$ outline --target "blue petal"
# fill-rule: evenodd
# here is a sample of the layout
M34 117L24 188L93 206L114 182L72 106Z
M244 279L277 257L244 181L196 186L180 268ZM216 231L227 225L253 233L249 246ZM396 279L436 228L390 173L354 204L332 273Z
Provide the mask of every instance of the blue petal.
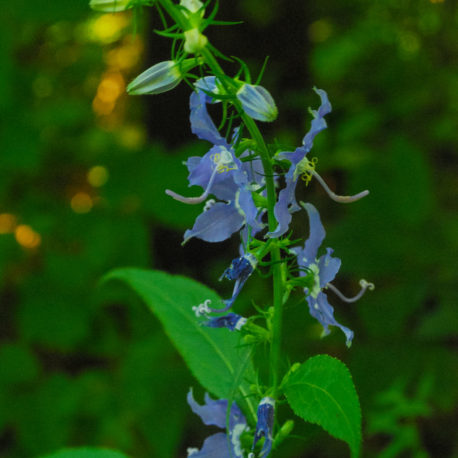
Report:
M305 157L307 153L303 147L299 147L293 152L281 152L276 156L280 159L288 160L292 165L295 168L300 161Z
M286 180L286 187L280 191L278 200L274 208L274 214L278 224L275 231L267 233L267 235L272 238L280 237L282 235L287 232L292 218L291 212L295 209L290 207L290 204L295 203L295 199L294 195L297 181L291 179L287 175Z
M229 423L229 430L230 428L229 436L231 447L233 457L239 458L243 458L244 456L240 438L242 433L248 429L247 422L245 417L240 409L234 401L231 408Z
M194 399L192 390L191 388L187 395L187 401L193 412L199 416L205 425L215 425L225 430L226 424L226 420L227 400L214 400L209 397L207 392L205 396L205 404L203 405L198 404Z
M324 116L330 112L331 112L332 108L327 96L326 92L323 90L314 88L315 92L320 96L321 100L321 105L318 110L319 111L312 110L314 117L311 124L311 128L308 132L303 139L303 145L306 151L307 152L311 150L315 136L327 127L326 120L325 122Z
M261 457L267 457L270 453L272 447L274 415L274 407L275 401L271 398L267 397L262 399L258 407L257 412L258 421L257 422L252 449L253 451L257 442L263 437L265 437L265 441L260 454Z
M310 233L309 237L305 243L304 249L302 253L302 259L297 258L301 266L307 266L315 262L318 250L324 239L326 234L320 219L320 216L316 208L311 203L303 204L308 214L310 227ZM321 270L320 275L321 277Z
M263 186L265 183L264 171L261 159L253 159L253 160L242 162L242 168L246 174L249 182L258 184L259 186ZM240 159L254 154L253 152L247 150L240 155Z
M334 317L334 308L328 303L327 296L324 292L320 292L316 299L310 295L306 298L308 303L311 316L317 319L322 325L324 329L323 331L323 335L329 334L328 326L337 326L343 331L346 337L346 346L350 346L354 335L353 331L337 322Z
M185 232L184 237L184 244L191 238L195 237L208 242L220 242L229 238L233 233L238 231L244 225L244 218L237 210L234 205L219 202L214 204L211 208L198 216L192 229Z
M321 100L321 105L318 110L318 117L322 117L328 114L332 111L332 107L328 99L327 93L324 90L313 87L314 91L320 96Z
M236 330L240 330L240 328L247 322L246 318L234 313L229 313L226 315L212 318L205 322L205 326L216 328L223 328L225 327L232 331Z
M218 94L218 89L216 83L216 77L214 76L206 76L208 77L201 78L195 82L194 86L202 92L204 92L204 91L213 93ZM206 93L206 103L215 103L220 101L218 100L214 100L210 95L209 97Z
M244 215L246 223L256 231L262 230L264 226L260 222L258 218L258 213L259 211L254 202L252 196L251 191L245 189L241 189L236 200L236 205L238 206L238 210Z
M210 436L205 440L203 445L200 451L194 452L188 455L188 457L195 458L232 458L228 446L227 438L226 434L220 432Z
M341 266L341 259L331 256L333 252L332 248L327 248L327 252L325 255L321 256L318 262L319 274L320 283L320 287L323 288L330 282L334 279Z
M285 188L280 191L278 200L274 208L274 212L278 225L275 231L267 233L267 235L273 238L279 237L287 232L292 218L291 213L298 211L300 208L297 203L295 197L295 191L297 183L297 179L295 171L298 163L304 158L306 154L303 148L298 148L293 152L283 152L278 154L279 159L286 159L291 162L291 166L285 176L285 180L286 184Z
M206 104L208 98L204 92L200 91L196 92L193 92L190 97L190 109L191 111L190 115L191 129L194 134L198 136L198 138L206 140L214 144L226 145L227 143L225 139L220 135L216 127L210 117L207 110Z
M236 258L236 259L232 260L230 267L225 270L220 278L220 281L222 278L226 278L230 280L244 279L246 280L253 271L254 267L253 266L253 261L251 262L246 255Z

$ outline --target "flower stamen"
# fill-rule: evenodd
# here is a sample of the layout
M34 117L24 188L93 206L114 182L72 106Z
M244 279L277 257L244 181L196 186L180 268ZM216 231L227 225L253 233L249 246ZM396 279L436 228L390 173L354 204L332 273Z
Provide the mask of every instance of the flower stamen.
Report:
M210 194L210 190L214 182L217 172L217 168L215 168L212 173L210 179L204 192L200 196L196 197L185 197L172 191L166 188L165 193L176 200L184 203L193 205L201 203L206 200L209 194Z
M318 158L314 157L310 161L304 157L303 162L299 163L299 172L301 173L300 178L301 176L302 181L304 181L307 187L313 177L313 173L315 170L316 165L318 161Z
M336 194L332 191L330 189L325 182L321 176L314 170L310 170L310 173L315 177L331 199L337 202L342 203L350 203L358 200L368 195L370 191L365 190L355 195L351 196L341 196Z
M197 306L193 306L192 309L196 316L197 317L203 316L207 316L213 309L209 307L209 303L210 305L212 300L208 299L202 303Z
M329 283L325 286L330 289L332 291L343 301L349 303L353 303L359 300L369 288L369 290L374 290L375 286L373 283L368 283L365 279L361 279L359 283L361 287L361 289L358 294L351 298L346 297L343 293L330 283Z

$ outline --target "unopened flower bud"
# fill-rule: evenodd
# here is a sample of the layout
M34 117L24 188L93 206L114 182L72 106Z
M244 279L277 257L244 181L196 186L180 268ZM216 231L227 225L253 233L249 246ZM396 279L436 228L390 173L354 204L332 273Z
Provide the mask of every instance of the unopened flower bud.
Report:
M238 91L237 96L238 100L240 101L245 112L252 118L260 121L271 122L275 120L278 114L278 111L274 100L269 92L265 88L261 86L244 83Z
M199 0L180 0L180 6L183 7L182 11L183 15L187 18L189 25L193 28L199 28L200 25L204 16L205 11L203 3Z
M186 59L180 65L175 61L164 61L154 65L135 78L127 87L127 92L132 95L154 94L158 94L169 91L178 85L181 81L183 77L183 73L185 73L197 64L195 59Z
M93 10L106 13L112 13L117 12L124 11L134 6L134 2L131 0L90 0L90 6Z
M201 51L207 44L208 40L206 36L201 33L198 28L194 28L184 32L185 42L184 47L185 53L197 53Z
M199 0L180 0L180 6L181 6L185 8L191 13L195 13L201 9L203 7L203 3Z

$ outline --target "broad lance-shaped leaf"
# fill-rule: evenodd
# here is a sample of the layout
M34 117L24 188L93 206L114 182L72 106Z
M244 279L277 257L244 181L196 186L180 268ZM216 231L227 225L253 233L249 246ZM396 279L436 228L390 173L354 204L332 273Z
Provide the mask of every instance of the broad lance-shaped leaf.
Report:
M182 276L173 276L160 271L150 271L131 268L113 270L105 276L104 281L115 279L124 281L138 293L159 319L168 335L194 375L204 388L220 399L236 398L238 404L248 408L246 413L255 416L255 409L250 398L246 398L249 393L249 383L255 379L250 350L241 344L239 333L202 326L192 310L192 306L198 305L208 298L216 305L222 301L216 293L198 282Z
M127 455L117 451L99 448L87 448L73 448L63 449L48 455L43 456L40 458L127 458Z
M359 456L361 440L361 414L359 400L348 368L340 361L327 355L319 355L309 359L290 375L285 385L284 390L289 403L295 413L306 421L320 425L330 434L348 443L351 450L351 456L355 458Z

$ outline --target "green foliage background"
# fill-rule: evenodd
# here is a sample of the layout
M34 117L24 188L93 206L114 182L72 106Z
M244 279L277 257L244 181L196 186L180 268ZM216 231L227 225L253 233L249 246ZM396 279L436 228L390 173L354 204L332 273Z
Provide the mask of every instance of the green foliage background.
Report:
M169 200L162 191L167 187L187 193L183 159L206 151L207 144L195 141L189 130L186 86L154 98L128 98L120 92L111 111L94 101L99 88L108 90L108 98L143 69L168 57L168 40L151 35L160 22L148 11L134 19L131 14L101 19L81 0L56 2L22 0L3 5L0 18L0 455L14 458L36 456L64 447L82 445L116 448L134 457L184 457L187 446L199 446L208 432L186 406L185 397L190 386L198 386L150 312L133 293L118 283L98 288L98 280L115 267L153 268L190 276L228 296L232 285L216 281L237 251L236 239L214 246L194 241L181 248L181 236L199 211ZM320 171L337 192L350 194L369 187L372 195L358 203L344 207L329 201L315 182L299 196L319 207L328 235L325 246L331 246L343 262L338 287L352 295L361 276L376 284L376 290L354 306L333 301L338 319L356 332L353 348L347 350L338 331L319 341L320 327L309 316L304 302L294 296L284 319L288 330L284 345L292 362L325 352L347 362L363 405L363 457L448 457L458 453L453 422L457 399L456 354L452 353L457 331L456 253L458 249L458 222L456 210L456 132L457 80L454 72L457 12L451 1L361 1L243 0L221 3L220 19L246 21L241 26L207 31L211 41L224 52L246 59L255 74L266 55L271 56L263 82L279 104L279 121L264 128L269 139L297 146L310 125L307 108L318 104L312 85L327 90L334 109L328 120L329 129L316 138L314 150ZM294 433L307 440L292 439L281 448L282 457L326 457L347 455L347 447L312 425L302 425L297 417ZM269 302L269 286L255 277L244 288L238 310L248 309L251 299L262 305ZM102 165L109 174L107 183L95 186L88 183L88 171ZM304 214L293 227L299 237L309 233Z

